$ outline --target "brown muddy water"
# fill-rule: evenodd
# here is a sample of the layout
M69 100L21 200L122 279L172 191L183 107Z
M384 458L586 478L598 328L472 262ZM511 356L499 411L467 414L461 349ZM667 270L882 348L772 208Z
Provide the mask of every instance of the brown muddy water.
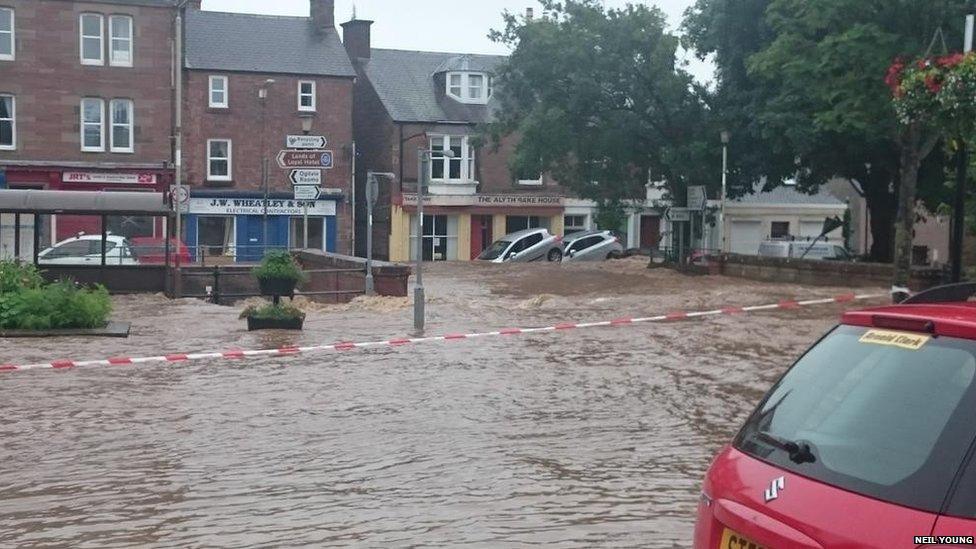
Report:
M392 349L243 360L15 373L0 375L0 547L522 547L689 547L700 480L714 452L728 440L759 397L798 354L833 324L843 308L834 306L695 321L419 345ZM429 334L600 319L834 295L842 289L768 285L718 277L687 278L669 271L649 271L636 259L598 265L435 265L428 270ZM129 340L0 340L0 362L27 363L62 358L80 359L382 339L408 335L412 317L407 300L376 299L339 307L313 308L303 333L247 333L235 307L220 307L192 300L170 301L158 296L117 297L116 318L134 322Z

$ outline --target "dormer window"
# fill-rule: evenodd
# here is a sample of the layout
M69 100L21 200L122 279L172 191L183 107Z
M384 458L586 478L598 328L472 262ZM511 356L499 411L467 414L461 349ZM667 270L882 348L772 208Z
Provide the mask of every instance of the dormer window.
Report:
M446 79L447 87L446 94L459 102L473 104L486 104L492 94L492 77L484 73L476 72L449 72Z

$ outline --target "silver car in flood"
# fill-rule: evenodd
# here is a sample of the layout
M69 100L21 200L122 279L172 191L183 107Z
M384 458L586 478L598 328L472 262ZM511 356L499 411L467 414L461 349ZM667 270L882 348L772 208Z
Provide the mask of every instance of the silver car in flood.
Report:
M479 255L478 259L495 263L512 262L526 262L542 260L553 262L561 261L563 256L563 250L560 237L550 234L546 228L535 228L512 233L495 242Z
M618 238L611 231L583 231L569 235L564 238L565 251L563 261L568 262L591 261L600 261L622 257L624 250Z

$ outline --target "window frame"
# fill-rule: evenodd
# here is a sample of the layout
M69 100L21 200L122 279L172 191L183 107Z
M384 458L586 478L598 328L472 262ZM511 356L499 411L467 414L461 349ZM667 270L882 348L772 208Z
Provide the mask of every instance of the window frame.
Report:
M207 181L232 181L232 167L233 147L232 140L228 138L215 138L207 140ZM226 158L213 158L211 145L215 142L227 142L227 154ZM214 175L212 172L212 163L214 159L219 160L226 160L227 164L227 175Z
M315 112L317 109L317 97L316 82L313 80L299 80L297 88L297 107L299 112ZM310 97L311 101L311 106L303 106L302 101L303 97ZM311 84L311 89L310 93L304 93L302 87L306 84Z
M105 66L105 16L99 13L88 12L84 12L79 15L79 57L82 65L91 66ZM99 56L97 60L85 58L85 39L88 38L92 39L97 37L90 35L85 35L84 30L84 21L86 17L94 17L98 18L99 24L99 35L97 36L99 43Z
M7 11L10 15L10 31L0 30L0 36L7 35L9 34L10 46L10 53L6 54L0 53L0 61L12 61L16 59L16 22L15 9L7 6L0 6L0 11Z
M209 108L215 108L224 109L229 108L229 78L225 75L209 75L208 80L208 104ZM214 83L219 80L223 82L223 89L221 90L223 94L223 103L214 102Z
M134 131L135 127L134 120L135 115L134 108L134 101L130 99L118 98L112 99L109 103L109 113L108 124L109 130L110 152L117 153L134 153ZM129 134L129 147L117 147L115 143L115 128L118 127L127 127ZM128 124L117 124L114 118L115 106L119 104L126 104L128 107Z
M473 71L451 71L446 74L445 83L445 93L450 97L459 102L469 104L478 104L483 105L487 104L492 95L492 79L491 75L485 72ZM476 88L480 91L477 97L471 94L472 87L471 83L472 77L481 77L481 84ZM453 77L460 77L460 94L454 93L453 89L458 89L458 86L452 84Z
M432 152L430 161L428 174L430 181L449 184L468 183L476 181L474 177L476 166L476 153L474 148L470 143L469 135L430 134L428 145ZM452 158L444 156L435 156L434 152L451 150L451 142L455 139L461 139L461 156ZM451 162L460 161L460 178L450 178L450 172ZM434 166L436 162L443 163L443 178L434 178ZM434 140L441 140L443 146L438 149L434 148Z
M108 45L109 65L117 67L134 67L134 36L135 32L134 23L134 17L124 14L113 14L108 17L108 26L107 33ZM127 20L129 24L128 27L129 33L127 38L119 38L120 41L124 40L128 40L128 62L117 62L114 58L114 54L115 50L114 46L116 39L113 33L113 24L115 20Z
M81 152L87 152L98 153L105 152L105 103L104 99L96 97L83 97L80 102L80 140ZM86 126L94 126L95 122L86 122L85 115L85 104L90 101L95 101L98 103L100 116L97 124L99 129L99 144L97 147L91 146L87 146L85 140L85 132Z
M790 236L791 232L791 222L787 221L770 221L770 238L785 238ZM783 229L785 226L785 233L778 236L774 233L779 232L775 229Z
M0 143L0 150L9 151L16 150L17 146L17 133L16 110L16 96L12 94L0 93L0 99L9 98L11 99L10 119L4 118L0 118L0 122L7 121L11 122L11 145L6 145Z

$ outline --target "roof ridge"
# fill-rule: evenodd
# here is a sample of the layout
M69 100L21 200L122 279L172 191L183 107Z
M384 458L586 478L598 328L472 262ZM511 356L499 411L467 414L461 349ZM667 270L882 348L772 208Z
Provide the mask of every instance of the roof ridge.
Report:
M448 52L424 50L418 50L398 48L372 48L372 51L379 51L396 52L409 53L430 54L456 56L472 56L487 57L508 58L510 55L502 54L490 54L478 53L456 52Z
M192 10L191 13L221 15L246 18L278 19L281 20L294 20L311 21L311 16L280 15L272 14L263 14L236 12L232 12L215 10L204 10Z

